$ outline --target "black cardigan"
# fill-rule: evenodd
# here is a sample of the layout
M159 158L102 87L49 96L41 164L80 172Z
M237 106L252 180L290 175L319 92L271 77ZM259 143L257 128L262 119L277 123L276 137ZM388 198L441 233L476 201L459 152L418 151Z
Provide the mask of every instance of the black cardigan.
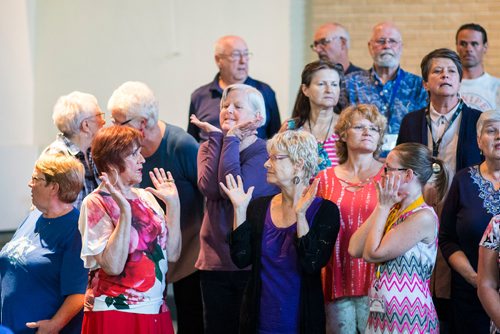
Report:
M296 240L297 251L300 264L301 286L299 312L299 327L300 333L325 333L325 315L321 279L321 270L329 261L337 236L340 226L340 219L339 210L335 204L327 200L323 200L314 218L308 233L302 237ZM261 287L261 249L265 217L273 195L256 199L251 202L247 210L247 220L230 234L230 245L231 257L236 266L244 268L252 264L252 273L243 297L240 316L240 333L256 333L258 328Z
M456 171L482 162L482 158L477 143L476 124L481 113L479 110L473 109L464 104L462 111L462 118L460 124L458 138L456 157ZM411 112L403 118L400 128L397 144L412 142L420 143L426 146L428 145L428 126L426 116L426 108L420 110Z

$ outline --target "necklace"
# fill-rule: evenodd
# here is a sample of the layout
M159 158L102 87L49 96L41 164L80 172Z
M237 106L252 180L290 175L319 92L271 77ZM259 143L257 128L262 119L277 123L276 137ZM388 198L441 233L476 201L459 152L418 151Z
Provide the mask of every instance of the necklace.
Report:
M322 143L324 146L324 144L328 138L328 136L330 132L331 127L333 122L334 116L333 111L331 117L331 118L329 123L325 137L323 141L322 142L316 138L318 142L318 143ZM308 124L311 134L313 134L313 130L311 126L310 119L309 117L308 119Z
M324 140L322 142L320 141L316 138L317 142L318 160L318 171L320 171L327 168L332 166L331 160L330 160L325 148L324 149L324 145L328 137L333 121L334 115L333 112L327 130ZM310 133L314 135L312 129L309 117L308 119L308 126L309 124Z

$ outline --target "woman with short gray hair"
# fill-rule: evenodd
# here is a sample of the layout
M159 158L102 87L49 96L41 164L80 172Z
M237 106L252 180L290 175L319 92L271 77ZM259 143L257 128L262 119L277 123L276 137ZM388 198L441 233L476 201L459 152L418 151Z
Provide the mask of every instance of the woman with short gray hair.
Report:
M225 193L220 189L219 182L224 181L227 174L241 177L247 187L256 186L254 197L266 196L277 193L278 189L266 182L264 163L268 158L265 141L256 136L256 131L263 123L265 112L262 94L254 88L241 84L226 86L220 105L220 129L207 122L199 121L195 115L191 115L191 123L208 133L208 140L201 144L198 154L198 186L201 192L207 199L206 208L200 233L200 252L196 265L200 272L200 278L203 301L204 323L205 334L216 333L238 333L239 313L243 292L250 274L249 268L241 270L231 262L229 247L226 238L231 229L233 218L233 209Z

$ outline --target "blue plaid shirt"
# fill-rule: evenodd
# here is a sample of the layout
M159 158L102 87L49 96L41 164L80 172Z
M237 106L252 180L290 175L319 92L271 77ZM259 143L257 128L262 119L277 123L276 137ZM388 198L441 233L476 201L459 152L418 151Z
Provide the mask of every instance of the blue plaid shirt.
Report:
M427 93L423 86L422 78L418 76L398 68L395 78L383 84L373 68L367 71L355 72L346 77L346 88L350 104L358 104L360 103L376 105L381 113L388 119L383 149L381 156L386 156L389 150L392 149L395 143L403 117L410 112L427 107Z
M70 155L76 158L83 164L85 172L84 186L73 204L79 211L83 200L83 199L96 188L100 184L99 175L90 153L90 147L86 153L88 158L88 166L86 162L84 154L77 145L72 142L61 133L56 136L56 140L47 147L44 151L44 153L54 154L59 153Z

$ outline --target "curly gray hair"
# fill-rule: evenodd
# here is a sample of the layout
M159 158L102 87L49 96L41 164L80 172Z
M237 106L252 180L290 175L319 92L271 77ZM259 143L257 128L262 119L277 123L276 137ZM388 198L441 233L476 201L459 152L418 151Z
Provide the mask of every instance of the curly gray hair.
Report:
M274 148L285 153L289 156L290 160L293 164L303 162L303 169L302 182L309 185L309 180L317 174L318 168L318 161L317 142L315 137L308 132L301 130L287 130L274 135L267 143L267 149L269 153Z

